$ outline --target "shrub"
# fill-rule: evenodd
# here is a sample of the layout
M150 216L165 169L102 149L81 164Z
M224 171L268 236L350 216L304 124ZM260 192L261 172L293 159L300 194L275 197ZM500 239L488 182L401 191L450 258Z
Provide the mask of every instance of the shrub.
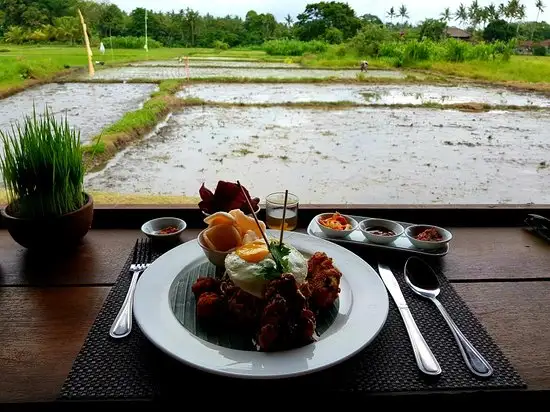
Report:
M328 50L328 44L321 41L313 41L305 42L297 40L272 40L264 43L262 47L265 52L270 55L293 56L301 56L307 53L322 53Z
M540 46L537 46L533 47L533 55L536 56L546 56L547 54L547 48L539 45Z
M340 44L343 42L344 38L342 31L337 28L333 27L330 27L325 33L325 39L327 43L332 44Z
M217 40L213 42L213 46L215 49L222 50L227 50L230 48L229 44L219 40Z

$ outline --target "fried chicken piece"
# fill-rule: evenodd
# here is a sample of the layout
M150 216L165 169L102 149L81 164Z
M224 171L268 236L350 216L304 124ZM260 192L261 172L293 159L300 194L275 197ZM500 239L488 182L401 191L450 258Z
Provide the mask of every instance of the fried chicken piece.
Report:
M199 277L192 286L192 291L194 294L197 301L201 295L206 292L210 292L219 293L220 291L220 283L221 283L218 279L211 277Z
M257 339L261 351L272 351L285 350L304 345L313 341L313 336L315 329L315 318L312 312L307 309L307 301L299 290L294 277L290 274L284 274L279 278L268 283L264 296L267 303L262 313L260 328Z
M298 293L298 287L294 276L290 274L283 274L280 278L272 281L267 285L264 294L264 299L267 301L274 298L278 295L280 295L286 299L287 303L292 309L301 308L307 303L302 293Z
M218 319L223 312L223 300L222 296L216 293L212 292L205 292L200 295L198 300L196 309L197 317L201 320L206 320L210 321Z
M252 330L258 328L258 322L263 306L263 302L258 298L250 294L235 286L231 286L226 288L224 293L227 300L227 305L229 317L228 320L231 325L240 329L247 330Z
M334 267L332 259L327 256L324 252L316 252L308 261L308 275L305 282L301 287L302 293L307 297L311 306L317 309L325 309L330 308L338 297L340 292L340 281L342 274L339 270Z
M310 341L315 332L316 328L316 319L314 314L311 310L307 309L303 309L301 312L300 317L298 324L298 330L300 330L302 334L301 340L305 341Z

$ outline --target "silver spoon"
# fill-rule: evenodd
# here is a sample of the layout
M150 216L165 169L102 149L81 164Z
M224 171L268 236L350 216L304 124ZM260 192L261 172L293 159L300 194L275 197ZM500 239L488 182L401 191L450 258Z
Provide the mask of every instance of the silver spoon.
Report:
M437 299L440 292L440 286L437 276L431 267L421 259L417 257L411 257L406 261L404 273L406 282L415 293L432 301L439 310L449 326L454 336L466 364L472 373L481 377L488 377L492 375L493 371L491 366L463 334L454 322L443 306Z

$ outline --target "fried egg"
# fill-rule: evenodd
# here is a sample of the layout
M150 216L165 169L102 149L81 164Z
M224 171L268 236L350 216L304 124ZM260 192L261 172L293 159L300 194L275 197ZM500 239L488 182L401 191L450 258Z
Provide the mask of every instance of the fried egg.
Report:
M257 297L262 298L265 286L269 281L262 276L262 268L267 264L276 265L263 239L256 239L241 246L231 253L226 256L225 261L226 272L235 285L247 292ZM290 249L290 253L284 258L289 264L289 273L293 275L298 285L304 282L307 276L308 265L307 260L296 248L289 244L284 244Z

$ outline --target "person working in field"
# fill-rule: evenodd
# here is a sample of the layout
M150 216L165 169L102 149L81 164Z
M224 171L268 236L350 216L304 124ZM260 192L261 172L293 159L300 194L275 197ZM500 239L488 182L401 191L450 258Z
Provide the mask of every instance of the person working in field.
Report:
M369 65L367 61L362 61L360 65L361 72L366 71L367 71L368 68L368 64Z

